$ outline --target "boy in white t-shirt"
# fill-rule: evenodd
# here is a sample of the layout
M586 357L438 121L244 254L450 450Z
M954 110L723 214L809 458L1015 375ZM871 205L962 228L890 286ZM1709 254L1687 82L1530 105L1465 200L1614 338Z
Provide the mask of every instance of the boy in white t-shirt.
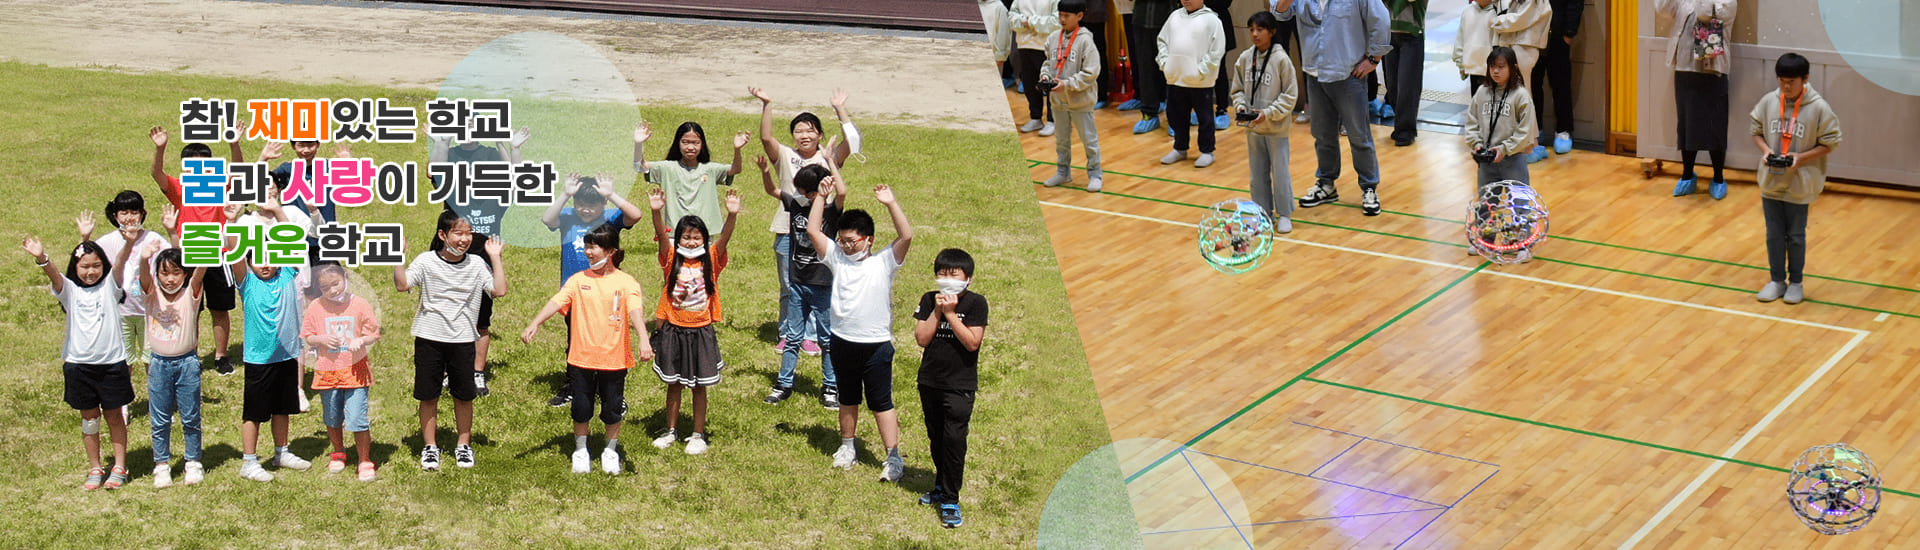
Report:
M821 230L825 200L814 200L806 231L816 249L825 253L824 261L833 274L830 322L831 342L829 349L840 391L839 423L842 445L833 455L833 466L850 469L856 456L855 439L860 404L865 400L873 415L887 451L880 480L899 481L904 467L898 451L900 432L892 398L892 364L893 354L890 305L893 277L908 252L912 237L910 222L887 185L875 187L875 197L887 207L898 236L884 249L874 250L874 224L871 216L860 209L847 210L839 218L836 237L830 237ZM831 184L821 183L822 191L841 188L837 169Z

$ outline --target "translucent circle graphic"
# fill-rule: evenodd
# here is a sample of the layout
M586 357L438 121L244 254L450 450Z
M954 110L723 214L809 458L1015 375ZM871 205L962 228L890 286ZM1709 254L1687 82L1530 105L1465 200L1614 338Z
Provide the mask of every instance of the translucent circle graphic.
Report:
M1121 440L1090 453L1067 470L1050 495L1041 518L1036 544L1042 549L1182 547L1245 547L1244 530L1250 522L1245 502L1229 476L1219 466L1215 458L1170 441L1152 438Z
M1852 69L1878 86L1906 95L1920 95L1920 5L1910 1L1880 0L1819 0L1819 11L1833 46Z
M592 46L560 34L544 32L522 32L498 38L474 50L449 73L438 92L438 99L506 99L511 101L510 124L516 132L525 127L530 133L520 151L523 162L553 162L556 177L553 189L554 201L568 201L564 188L568 172L590 177L608 176L615 191L644 210L645 198L632 196L637 176L632 169L632 133L641 120L633 91L622 71ZM505 243L520 247L551 247L560 245L560 233L548 229L540 220L546 205L511 205L498 223ZM510 142L481 142L482 147L498 146L503 153L511 151Z
M355 269L342 267L336 272L344 275L342 291L347 298L338 298L331 286L333 267L317 266L304 270L299 276L306 288L303 317L318 308L329 313L320 313L322 328L328 335L339 335L343 340L359 336L359 327L354 325L352 317L347 313L347 305L354 296L366 302L372 319L382 319L379 295L369 279L359 274ZM369 346L357 348L346 346L333 350L332 353L345 353L351 358L348 364L356 363L366 359L371 352L371 347L382 345L376 342ZM312 365L324 350L305 344L306 365ZM392 337L391 329L383 327L381 341L390 342L400 341ZM386 265L362 269L388 270Z

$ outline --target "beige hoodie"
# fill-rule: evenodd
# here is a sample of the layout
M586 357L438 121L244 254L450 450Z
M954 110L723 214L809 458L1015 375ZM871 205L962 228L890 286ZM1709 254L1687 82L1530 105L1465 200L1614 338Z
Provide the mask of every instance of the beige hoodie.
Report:
M1248 47L1238 58L1233 69L1231 85L1231 104L1236 112L1259 111L1265 115L1265 119L1248 127L1251 132L1264 135L1285 134L1290 130L1292 122L1290 115L1298 96L1298 85L1295 68L1286 52L1275 45L1266 53L1259 52L1256 47Z
M1471 151L1484 147L1500 149L1509 158L1531 151L1537 134L1534 108L1527 86L1515 86L1510 92L1500 92L1492 85L1485 85L1473 96L1472 103L1467 112L1467 123L1463 138ZM1495 102L1500 93L1506 93L1504 102ZM1489 139L1486 124L1495 125ZM1497 121L1495 111L1496 103L1500 103Z
M1068 42L1071 46L1066 58L1062 64L1062 37L1065 29L1053 32L1046 40L1045 57L1042 63L1040 80L1056 80L1060 85L1050 93L1051 100L1058 108L1070 111L1091 111L1097 100L1097 83L1101 68L1101 58L1094 44L1091 30L1078 26Z
M1533 47L1537 49L1546 47L1550 27L1552 10L1548 0L1501 0L1495 5L1502 5L1505 13L1494 17L1491 25L1496 34L1493 42L1497 45Z
M1770 148L1778 150L1782 135L1792 120L1791 153L1803 153L1819 145L1837 148L1842 136L1838 117L1817 91L1810 86L1805 86L1796 121L1792 102L1787 102L1784 117L1781 112L1780 91L1776 89L1761 98L1750 114L1750 135L1763 137ZM1792 169L1780 169L1783 173L1773 174L1774 168L1766 166L1763 159L1756 175L1758 185L1764 197L1796 204L1811 204L1823 190L1827 171L1827 157L1823 156Z
M1041 50L1045 48L1044 40L1047 36L1060 28L1058 17L1057 0L1016 0L1012 3L1009 13L1009 19L1017 49Z
M1462 72L1468 75L1487 76L1486 60L1493 45L1494 33L1491 28L1496 11L1494 3L1483 9L1476 3L1469 0L1459 20L1459 28L1453 51L1453 60Z

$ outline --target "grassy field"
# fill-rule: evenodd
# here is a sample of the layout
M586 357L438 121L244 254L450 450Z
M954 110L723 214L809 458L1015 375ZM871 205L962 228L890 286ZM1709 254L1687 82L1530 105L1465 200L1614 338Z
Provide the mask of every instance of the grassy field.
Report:
M370 547L533 546L624 547L1030 547L1047 495L1067 467L1109 440L1037 203L1021 185L1028 173L1012 133L984 134L876 124L862 124L870 163L851 163L846 172L856 189L892 184L918 233L894 292L895 378L908 476L898 485L877 482L880 449L870 416L863 415L861 463L851 472L831 469L829 455L838 444L834 416L817 405L818 360L802 358L800 397L776 407L759 402L778 368L771 240L763 226L776 208L750 167L738 182L748 198L734 246L734 263L722 282L728 320L718 328L728 377L712 394L712 452L698 457L655 450L644 436L664 427L664 390L648 370L629 376L625 474L574 475L567 471L571 440L566 410L545 406L561 376L563 328L550 321L532 346L519 344L517 334L557 286L558 248L514 246L506 254L512 293L497 303L494 330L517 337L497 339L491 352L492 395L476 402L477 468L426 473L416 467L420 441L412 398L409 324L416 296L392 291L382 267L358 270L374 282L386 336L374 349L373 432L381 478L368 485L317 468L261 484L238 478L241 377L205 374L206 483L153 489L143 373L136 373L127 488L111 492L78 490L85 469L75 413L61 401L60 351L64 318L30 260L14 243L31 232L57 251L74 244L72 217L99 209L121 188L146 194L153 230L164 200L148 176L150 125L177 130L178 101L190 97L253 98L386 97L417 107L430 98L425 92L171 75L138 75L0 63L0 126L8 135L0 166L7 198L0 206L0 273L8 274L0 302L0 464L0 547ZM974 287L993 301L963 496L967 525L949 532L915 499L932 486L932 466L914 385L919 353L911 338L911 309L919 294L933 288L932 257L945 247L965 247L979 262ZM700 120L715 142L739 129L757 129L757 118L730 113L643 105L634 109L664 137L679 120ZM439 205L343 207L341 221L404 223L415 247L425 245ZM316 401L315 412L293 417L294 451L308 458L327 452ZM656 293L659 282L650 241L628 232L628 271ZM426 161L425 143L357 146L355 153L382 161ZM538 127L527 157L537 159L569 129ZM452 441L450 405L443 404L441 441ZM861 191L850 206L880 210L870 192ZM624 186L643 186L629 169L616 173ZM233 357L239 357L240 321L235 312ZM649 144L656 159L670 139L657 137ZM212 345L203 314L202 357ZM894 235L881 213L881 243ZM244 146L251 159L262 144Z

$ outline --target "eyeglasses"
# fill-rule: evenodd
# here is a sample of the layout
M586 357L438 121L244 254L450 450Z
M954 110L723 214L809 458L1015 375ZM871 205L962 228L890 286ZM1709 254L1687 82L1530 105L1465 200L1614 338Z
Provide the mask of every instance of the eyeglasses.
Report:
M845 238L837 238L835 242L844 247L850 247L862 241L865 237L856 237L851 239Z

